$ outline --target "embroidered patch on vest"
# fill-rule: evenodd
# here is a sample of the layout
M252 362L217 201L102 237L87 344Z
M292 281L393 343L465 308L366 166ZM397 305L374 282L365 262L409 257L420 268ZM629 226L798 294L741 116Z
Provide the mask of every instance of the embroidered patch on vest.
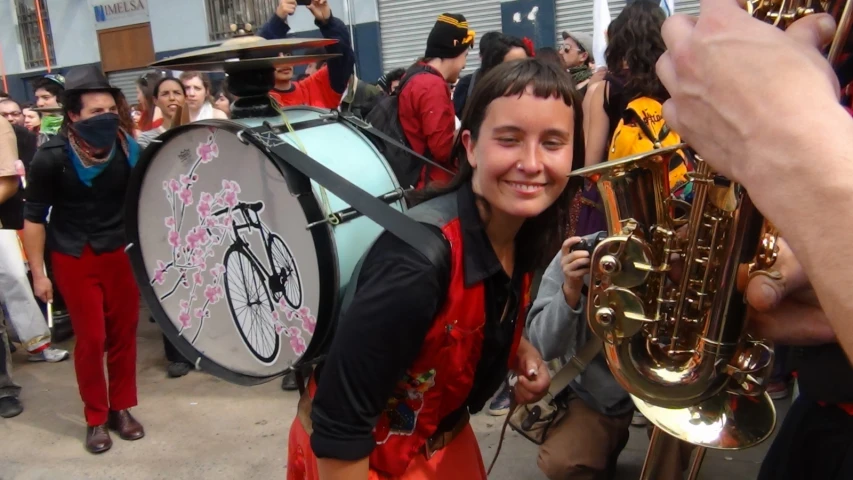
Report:
M383 444L389 440L392 435L411 435L416 429L418 416L424 405L424 394L435 385L434 377L436 373L434 368L425 373L412 375L408 373L396 385L393 395L389 400L375 428L377 444Z

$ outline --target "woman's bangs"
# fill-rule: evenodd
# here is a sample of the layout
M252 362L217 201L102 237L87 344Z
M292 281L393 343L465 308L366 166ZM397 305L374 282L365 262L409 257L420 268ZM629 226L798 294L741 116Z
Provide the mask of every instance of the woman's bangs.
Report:
M505 85L500 90L504 91L504 97L520 96L526 92L532 93L535 97L544 99L555 98L561 98L567 106L573 107L575 102L573 85L570 77L547 64L528 60L518 60L524 63L524 68L512 69L508 75L502 77Z

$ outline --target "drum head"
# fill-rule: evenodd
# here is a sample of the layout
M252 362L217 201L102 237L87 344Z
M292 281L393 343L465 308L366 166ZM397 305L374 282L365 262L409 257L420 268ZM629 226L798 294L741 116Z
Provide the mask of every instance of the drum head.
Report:
M167 132L144 153L133 175L129 195L127 218L130 253L138 283L153 316L178 350L202 369L231 382L250 385L270 380L314 356L329 332L330 319L334 317L338 289L336 257L327 225L310 229L306 226L322 217L308 180L286 166L277 164L256 147L242 143L236 134L243 127L233 122L211 121L187 125Z

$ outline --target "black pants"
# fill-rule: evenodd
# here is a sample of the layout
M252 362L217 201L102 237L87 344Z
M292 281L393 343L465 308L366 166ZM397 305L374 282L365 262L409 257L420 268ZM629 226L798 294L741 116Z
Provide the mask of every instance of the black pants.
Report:
M174 346L168 338L163 333L163 340L165 352L166 357L169 362L180 362L190 364L191 362L184 357Z
M823 406L800 395L792 405L761 467L758 480L805 480L809 479L834 480L846 480L853 479L853 417L843 410L835 406Z

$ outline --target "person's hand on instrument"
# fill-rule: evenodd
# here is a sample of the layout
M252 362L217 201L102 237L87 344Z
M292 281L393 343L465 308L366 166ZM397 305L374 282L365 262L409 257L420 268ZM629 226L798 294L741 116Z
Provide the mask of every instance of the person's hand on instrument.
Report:
M590 271L590 254L585 250L570 251L571 247L582 241L581 237L571 237L564 242L562 246L561 266L564 276L563 292L567 303L571 308L576 309L581 296L581 291L584 284L584 278Z
M749 326L751 332L757 337L788 345L816 345L836 342L835 334L801 265L783 239L778 239L779 250L777 259L770 271L769 275L760 274L754 276L746 282L744 269L739 283L740 288L746 283L746 297L750 307Z
M33 279L33 287L34 295L46 303L52 303L53 299L53 288L51 280L45 275L34 276Z
M328 0L312 0L311 5L306 7L314 14L315 18L321 22L327 22L332 15L331 8L328 4Z
M297 8L297 0L280 0L278 6L276 10L276 15L286 22L288 17L294 14Z
M519 378L514 388L516 404L521 405L528 404L537 402L545 396L550 386L550 374L545 363L537 349L530 344L526 339L522 338L518 350L518 365L516 373Z
M699 18L675 14L663 24L662 35L668 49L657 62L658 76L671 96L662 109L666 122L717 171L752 188L749 181L790 161L787 154L801 142L803 137L814 133L803 112L817 112L842 108L838 104L839 86L834 71L818 50L833 40L835 21L827 14L807 15L784 30L750 16L743 8L743 0L702 0ZM748 67L748 81L733 73L730 65L743 65ZM809 92L792 96L791 92Z

